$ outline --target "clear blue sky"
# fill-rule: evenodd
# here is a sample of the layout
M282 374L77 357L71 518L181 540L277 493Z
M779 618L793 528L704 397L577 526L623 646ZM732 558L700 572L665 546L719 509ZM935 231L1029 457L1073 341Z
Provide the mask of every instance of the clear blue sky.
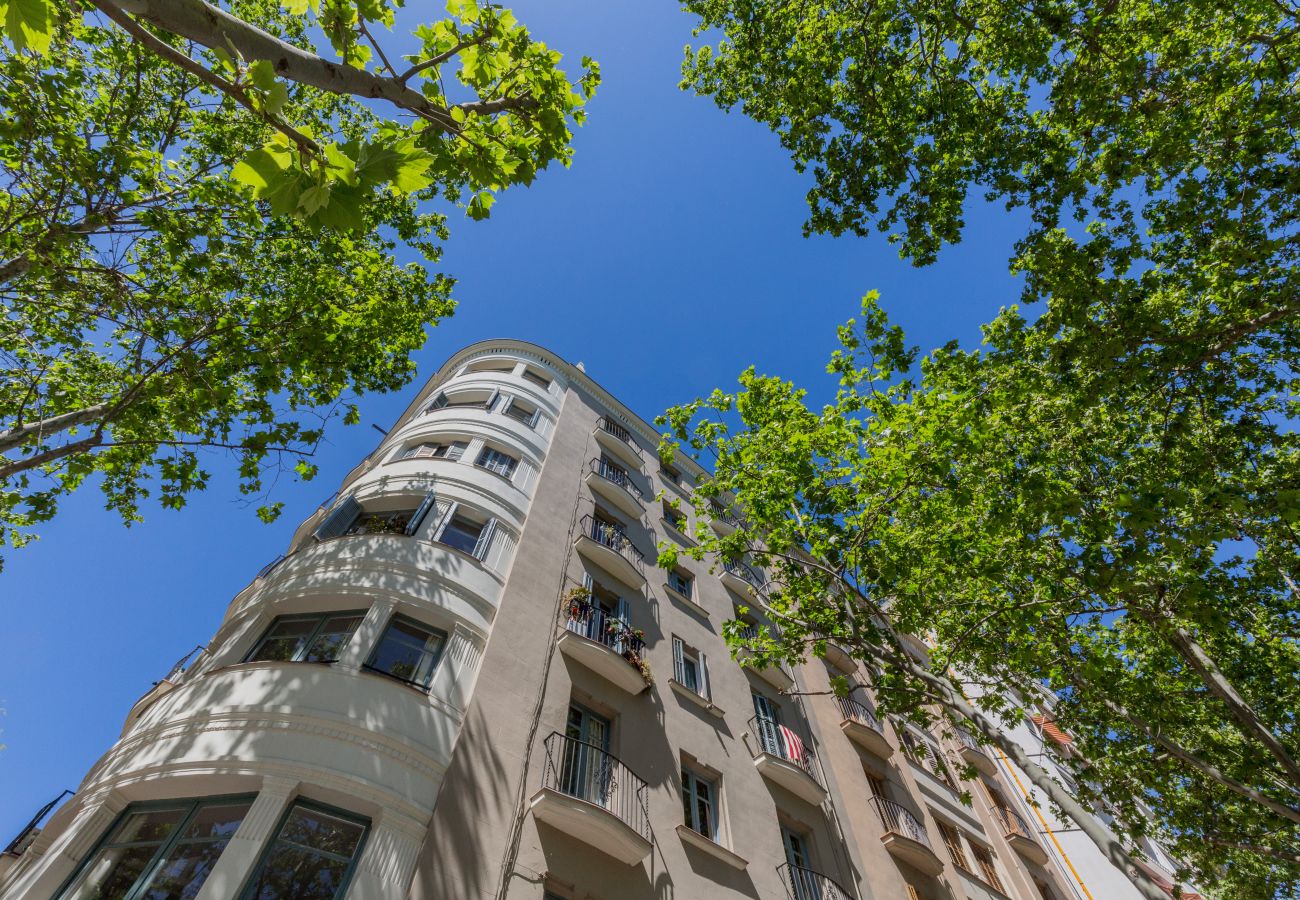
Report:
M973 210L965 242L922 271L900 260L884 238L802 238L807 182L795 174L774 136L760 126L677 89L681 56L692 22L669 2L521 0L511 5L533 32L576 62L585 52L602 62L604 82L577 137L573 168L546 172L533 188L507 191L484 223L455 217L443 268L458 278L459 312L435 330L418 359L424 377L459 347L483 339L512 336L538 343L577 363L645 418L733 380L747 364L825 391L824 365L838 324L856 314L862 293L877 288L889 313L924 350L956 338L969 347L978 341L978 325L1017 299L1018 286L1005 267L1017 224L999 208ZM284 477L273 495L287 504L281 522L264 527L233 488L230 460L213 457L214 485L178 513L146 505L146 523L126 530L92 489L67 502L37 544L10 554L0 580L0 710L0 846L5 844L39 806L79 780L118 735L126 710L183 654L213 633L227 604L261 566L282 551L295 524L313 510L378 439L371 422L387 429L409 398L408 394L364 398L362 426L334 429L318 459L321 475L307 486Z

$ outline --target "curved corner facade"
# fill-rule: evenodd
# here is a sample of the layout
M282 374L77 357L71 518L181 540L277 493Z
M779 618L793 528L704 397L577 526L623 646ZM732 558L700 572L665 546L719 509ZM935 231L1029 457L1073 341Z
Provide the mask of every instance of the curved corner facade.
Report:
M690 493L702 470L660 465L655 431L576 367L529 343L497 340L464 348L436 372L375 450L346 476L337 494L300 525L289 548L233 599L217 632L193 664L158 684L129 711L120 739L87 774L76 794L0 870L3 900L179 898L285 900L660 900L903 898L918 900L1073 900L1134 896L1099 855L1057 839L1010 768L970 741L875 718L866 675L838 651L791 672L740 667L721 638L722 622L739 617L754 629L770 628L754 598L763 576L742 561L656 568L659 545L691 542ZM834 698L829 679L842 673L860 685L847 700ZM957 783L967 765L979 784Z

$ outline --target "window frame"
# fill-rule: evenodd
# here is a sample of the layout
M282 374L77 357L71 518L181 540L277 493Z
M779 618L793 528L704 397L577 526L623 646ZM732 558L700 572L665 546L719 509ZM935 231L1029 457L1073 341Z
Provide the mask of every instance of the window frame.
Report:
M672 635L672 645L674 660L673 679L684 688L707 702L712 703L711 692L711 681L707 665L706 655L699 649L686 643L682 638ZM693 667L695 684L694 688L684 680L687 662Z
M669 570L667 576L668 587L681 596L695 603L694 591L695 581L694 576L675 568ZM682 590L674 580L675 578L684 582L686 590Z
M491 445L485 443L481 448L474 462L475 466L498 476L508 481L512 481L514 475L519 469L521 459ZM503 472L499 466L502 460L509 461Z
M683 762L681 768L683 800L689 795L689 820L684 821L685 826L717 844L722 845L720 778L702 774L698 769ZM705 800L712 818L712 833L702 831L698 826L699 801L700 795L695 788L702 786L708 791Z
M401 613L393 613L385 623L362 666L363 670L403 683L426 694L431 693L432 685L438 674L450 640L450 632ZM405 678L375 666L374 661L376 655L384 644L384 640L392 626L400 621L433 634L441 635L441 640L436 657L429 670L428 683L423 683L414 679Z
M227 805L248 801L250 810L258 794L244 793L203 797L145 801L128 804L112 821L52 896L58 900L66 900L69 891L75 888L89 865L108 844L110 837L128 816L143 811L189 808L167 838L159 844L153 855L132 884L124 899L139 897L140 891L157 873L159 865L180 840L181 836L202 807L208 805ZM239 827L247 818L247 811Z
M469 440L452 440L446 441L426 440L413 443L402 448L399 452L397 459L401 460L412 459L442 459L452 462L460 461L469 445ZM423 447L430 447L435 448L433 452L420 452Z
M314 643L319 636L326 622L332 618L344 616L355 616L359 620L352 630L348 639L341 647L345 647L352 639L367 614L367 610L341 610L337 611L290 614L275 616L262 632L261 635L241 661L245 663L264 662L282 662L293 663L312 662L316 664L330 665L337 661L337 657L333 660L308 661L300 658ZM306 620L317 619L317 624L305 641L302 650L295 654L295 658L288 660L258 660L252 659L266 642L272 631L281 621Z
M1006 889L997 870L996 855L990 847L975 841L967 841L980 872L971 871L971 874L1001 893L1006 894Z
M290 801L282 812L275 827L267 837L255 864L250 870L240 892L235 896L241 900L255 900L253 892L256 879L268 861L282 830L296 808L303 807L361 825L362 833L348 865L332 900L346 896L358 866L367 846L373 823L370 818L327 804L301 797L296 797Z
M553 380L535 372L531 367L525 365L519 377L549 392Z
M950 858L955 866L960 870L972 875L976 874L964 850L961 829L941 818L936 817L935 821Z

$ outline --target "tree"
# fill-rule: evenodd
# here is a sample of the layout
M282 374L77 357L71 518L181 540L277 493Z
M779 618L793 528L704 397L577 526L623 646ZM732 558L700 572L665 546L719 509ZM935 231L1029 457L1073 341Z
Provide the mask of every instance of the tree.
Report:
M1085 810L1098 803L1115 812L1121 833L1132 840L1148 833L1166 843L1191 867L1184 874L1231 897L1295 896L1300 879L1300 790L1292 767L1300 751L1293 725L1300 702L1297 592L1295 435L1271 419L1295 413L1266 378L1226 396L1172 393L1154 370L1117 397L1092 392L1100 378L1084 363L1061 370L1058 341L1009 311L987 328L982 352L944 348L923 359L919 385L905 377L916 357L869 297L860 327L845 327L829 369L839 380L835 402L811 410L795 385L748 370L736 390L670 410L664 453L689 452L714 471L695 493L697 559L750 559L771 573L760 600L782 630L778 640L750 643L733 623L724 629L733 647L749 646L758 665L820 655L831 640L873 669L884 710L924 719L936 704L950 723L971 728L1004 751L1085 830L1097 828ZM1052 713L1083 753L1074 764L1082 805L1072 805L1043 772L1025 761L997 723L1014 723L1041 685L1057 695ZM744 511L740 529L720 537L709 525L719 501ZM919 665L896 635L925 634L932 646L929 668Z
M1230 896L1294 896L1297 891L1297 633L1296 444L1297 299L1296 7L1279 2L936 4L902 0L867 5L685 0L717 44L687 51L684 84L769 125L813 183L806 232L887 233L918 266L960 238L970 192L1025 211L1028 224L1010 260L1038 317L1029 323L1013 308L989 325L981 353L944 348L925 359L919 386L901 376L910 358L874 308L832 364L843 385L834 405L813 413L793 386L747 372L740 390L672 413L673 435L713 449L723 461L721 489L732 489L760 528L745 537L815 551L848 596L870 611L888 600L890 622L931 633L938 663L1003 692L1043 683L1058 695L1057 715L1087 753L1083 797L1112 804L1133 838L1142 824L1136 804L1153 804L1156 826L1203 882ZM829 606L810 584L776 594L793 616L787 653L826 633L842 638L855 609ZM689 420L692 411L740 411L738 433ZM899 701L924 687L904 665L881 675L902 680Z
M140 500L156 490L163 505L177 507L210 480L198 454L205 448L226 449L236 458L243 492L262 494L266 467L292 466L300 478L314 475L310 457L329 418L356 421L355 395L398 388L415 375L409 354L423 344L427 328L452 312L451 278L393 258L399 243L437 264L448 224L432 204L463 204L473 218L486 216L496 190L530 182L549 162L569 160L569 130L596 81L591 65L576 90L558 68L559 55L531 39L506 10L453 2L453 17L418 29L423 55L402 73L362 70L370 24L393 20L390 4L328 4L318 20L344 58L335 64L314 55L298 4L240 1L227 12L201 3L96 4L97 11L32 0L9 3L4 23L15 50L0 60L4 194L0 198L0 361L0 543L22 544L57 511L58 500L94 475L126 522L138 519ZM355 84L419 84L384 105L359 100ZM449 104L441 90L450 69L475 98ZM199 20L219 23L209 51L184 32ZM332 87L315 84L309 64L336 79ZM159 30L155 17L183 34Z

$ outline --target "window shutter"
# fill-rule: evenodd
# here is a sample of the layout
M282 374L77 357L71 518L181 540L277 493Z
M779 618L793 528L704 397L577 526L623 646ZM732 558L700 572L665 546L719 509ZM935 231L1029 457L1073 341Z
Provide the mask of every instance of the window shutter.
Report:
M446 394L440 392L429 405L426 411L438 409L446 406L449 402Z
M496 519L490 519L483 529L474 548L473 555L481 561L485 560L491 545L496 526Z
M583 587L589 591L593 588L593 579L589 572L583 572Z
M357 517L361 510L360 504L353 497L349 496L342 501L324 520L316 531L315 536L317 540L323 540L340 536L345 533L347 529Z
M451 519L459 504L453 502L437 501L437 518L431 531L433 537L436 541L441 538L441 533L445 526Z
M500 391L495 389L484 405L485 410L490 412L494 408L500 396Z
M706 656L702 651L698 656L699 670L700 693L704 698L711 701L711 689Z
M627 601L620 597L616 606L616 617L626 626L630 627L630 609Z
M674 636L672 642L674 669L674 677L680 683L684 683L684 648L682 640Z
M408 535L414 535L431 508L433 508L436 502L436 498L434 492L430 491L426 495L421 504L408 522L405 532Z
M450 461L459 461L468 445L465 441L455 441L450 444L444 458Z
M540 408L535 408L528 421L529 428L535 428L540 416Z

